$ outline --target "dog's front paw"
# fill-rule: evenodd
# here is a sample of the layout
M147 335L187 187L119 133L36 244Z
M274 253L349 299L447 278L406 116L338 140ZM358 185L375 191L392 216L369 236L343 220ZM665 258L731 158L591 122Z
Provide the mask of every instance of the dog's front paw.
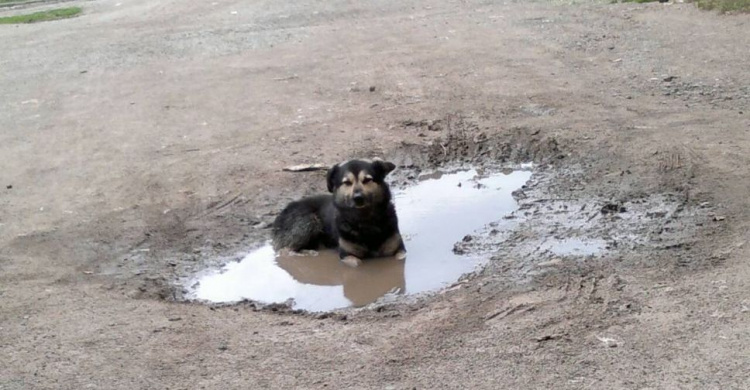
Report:
M361 265L362 264L362 260L354 256L349 255L340 260L340 261L348 266L355 268Z
M407 255L406 251L402 250L401 250L397 252L394 257L398 260L404 260L406 259Z
M299 251L290 251L288 252L288 256L311 257L315 257L319 255L318 251L312 250L301 250Z

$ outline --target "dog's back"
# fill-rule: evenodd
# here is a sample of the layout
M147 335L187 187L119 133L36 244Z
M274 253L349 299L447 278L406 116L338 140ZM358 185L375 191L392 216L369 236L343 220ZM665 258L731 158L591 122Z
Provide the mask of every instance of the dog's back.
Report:
M273 242L275 250L286 248L296 251L307 249L317 249L321 246L332 247L337 246L337 238L331 228L334 223L335 214L332 195L327 194L308 197L288 204L277 217L273 225Z

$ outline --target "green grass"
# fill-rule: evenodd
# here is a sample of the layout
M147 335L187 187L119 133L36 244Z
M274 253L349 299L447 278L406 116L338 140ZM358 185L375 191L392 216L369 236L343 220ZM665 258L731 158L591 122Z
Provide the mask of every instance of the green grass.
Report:
M738 13L742 12L746 13L750 13L750 0L692 0L699 8L707 10L716 10L722 13Z
M698 7L705 10L716 10L722 13L750 13L750 0L686 0L689 2L693 3ZM659 0L611 0L611 3L644 3L655 2Z
M81 13L82 9L79 7L70 7L68 8L62 8L28 14L4 17L0 17L0 24L13 24L32 23L55 20L74 17Z
M656 2L659 0L612 0L611 3L643 3Z
M21 5L27 3L33 2L39 0L0 0L0 5L5 5L10 6Z

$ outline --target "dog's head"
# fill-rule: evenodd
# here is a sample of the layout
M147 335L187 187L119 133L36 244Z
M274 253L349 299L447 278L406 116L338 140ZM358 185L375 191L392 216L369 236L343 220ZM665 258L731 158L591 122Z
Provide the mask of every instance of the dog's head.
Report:
M384 179L396 166L392 163L376 159L374 160L352 160L335 165L328 170L327 179L328 191L334 194L334 202L337 207L348 208L365 209L390 202L391 196L389 188Z

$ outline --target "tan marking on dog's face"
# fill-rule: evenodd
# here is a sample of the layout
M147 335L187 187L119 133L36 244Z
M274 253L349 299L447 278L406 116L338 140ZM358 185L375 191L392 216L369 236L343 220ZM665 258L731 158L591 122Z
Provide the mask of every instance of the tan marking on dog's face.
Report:
M367 249L360 245L351 242L342 238L339 238L339 248L351 255L359 257L364 257L367 253Z
M365 207L382 202L384 198L384 194L382 186L374 180L373 174L366 170L362 170L356 175L351 172L346 172L342 178L339 186L335 192L335 197L338 204L346 205L354 208L353 199L354 194L358 192L364 196L365 200L365 205L360 207Z
M336 190L336 197L344 203L348 204L351 200L352 196L354 193L354 184L357 180L357 178L352 172L348 172L341 178L341 182L339 186Z
M352 172L347 172L342 178L339 186L336 191L335 195L338 201L345 204L350 204L351 200L355 187L355 183L357 180L356 176Z
M372 174L364 170L359 172L358 178L359 180L361 190L370 203L378 203L382 201L383 197L383 192L382 188L380 184L375 182Z
M363 170L359 172L358 178L359 182L363 184L364 185L368 184L373 180L373 176L368 172Z
M384 242L380 247L378 251L379 256L392 256L398 252L401 247L402 242L402 238L399 233L395 233Z
M343 177L341 183L342 186L346 186L348 187L353 185L357 181L357 177L351 172L347 172Z

